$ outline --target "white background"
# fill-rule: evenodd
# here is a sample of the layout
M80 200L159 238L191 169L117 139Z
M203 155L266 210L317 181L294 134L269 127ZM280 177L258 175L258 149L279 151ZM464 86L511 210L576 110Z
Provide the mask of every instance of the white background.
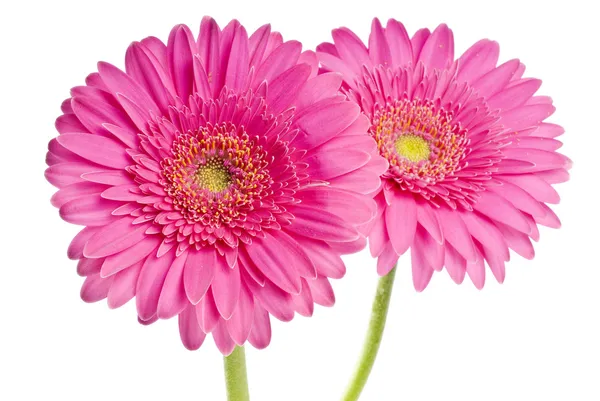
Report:
M561 230L543 229L533 262L513 255L503 286L489 278L483 291L476 290L470 282L456 287L445 272L437 273L425 292L417 295L411 285L409 261L403 258L394 293L388 325L380 356L362 399L367 401L430 400L600 400L600 287L598 187L600 135L599 68L600 39L595 10L584 1L373 1L239 1L60 1L4 2L0 7L0 122L1 243L0 306L0 400L195 400L218 401L225 400L221 357L211 340L197 352L187 352L179 342L176 320L163 321L146 328L137 324L133 302L113 312L103 303L87 305L78 298L81 279L75 272L75 263L66 259L66 248L77 229L61 221L49 202L53 189L43 178L46 143L56 134L53 123L71 86L80 85L99 59L123 66L126 46L131 42L152 34L166 41L172 25L186 23L197 33L202 15L213 15L222 27L235 16L251 31L268 21L288 39L300 39L308 49L329 38L331 28L347 25L366 41L372 17L401 19L410 31L446 22L454 29L457 53L484 36L501 42L501 60L518 57L528 66L527 75L545 80L540 93L553 96L557 110L551 121L562 124L567 130L562 151L575 161L571 182L558 186L563 202L555 208L564 223ZM275 323L272 345L265 351L247 350L253 401L337 400L346 384L361 346L376 280L375 263L366 252L347 258L348 277L334 284L338 303L333 309L318 308L312 319L298 318L287 324Z

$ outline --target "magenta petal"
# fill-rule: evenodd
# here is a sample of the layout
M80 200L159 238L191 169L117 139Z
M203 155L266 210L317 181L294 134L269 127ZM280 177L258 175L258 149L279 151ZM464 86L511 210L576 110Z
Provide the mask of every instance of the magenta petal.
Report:
M372 64L369 57L368 51L362 42L353 32L346 28L340 28L332 30L332 36L338 52L341 58L356 71L360 71L362 66L365 65L371 66Z
M199 250L191 250L187 257L184 269L184 285L187 296L190 302L195 305L203 298L212 282L215 274L217 254L214 248L210 247L204 247Z
M338 73L324 73L306 81L298 93L296 100L296 106L299 112L307 107L325 98L335 96L342 82L342 75Z
M483 256L479 254L477 260L474 262L467 262L466 267L466 271L473 283L477 289L483 289L485 282L485 266Z
M182 342L188 350L198 350L204 341L206 334L201 330L196 317L195 306L189 305L179 316L178 323L179 321L179 331Z

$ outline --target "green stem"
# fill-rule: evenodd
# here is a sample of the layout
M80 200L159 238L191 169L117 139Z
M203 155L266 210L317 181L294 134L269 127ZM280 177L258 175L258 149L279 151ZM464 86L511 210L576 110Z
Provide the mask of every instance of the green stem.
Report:
M362 353L355 371L345 394L342 398L342 401L354 401L358 400L368 379L377 356L384 330L396 271L396 266L388 275L379 279L377 290L372 307L372 314Z
M229 356L224 357L224 368L227 396L227 401L249 401L249 395L246 365L245 352L243 347L236 347Z

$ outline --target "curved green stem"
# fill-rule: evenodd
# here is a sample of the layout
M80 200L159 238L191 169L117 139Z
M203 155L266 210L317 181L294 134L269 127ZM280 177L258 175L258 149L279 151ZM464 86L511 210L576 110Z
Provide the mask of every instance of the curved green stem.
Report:
M377 356L378 351L380 346L386 321L396 271L395 267L388 275L380 278L372 308L372 314L363 350L356 369L344 396L342 397L342 401L354 401L358 400L368 379Z
M228 356L224 357L224 368L227 396L227 401L250 401L249 395L247 375L246 367L245 352L243 347L236 347L232 353Z

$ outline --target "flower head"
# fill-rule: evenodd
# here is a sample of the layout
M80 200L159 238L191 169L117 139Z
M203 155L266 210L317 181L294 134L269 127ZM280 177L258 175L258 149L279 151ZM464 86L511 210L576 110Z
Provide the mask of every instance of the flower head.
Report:
M313 52L302 52L300 42L282 40L281 35L264 26L251 35L235 20L221 30L212 18L203 19L197 40L186 26L175 26L166 45L153 36L132 44L127 50L124 72L107 63L99 63L97 72L88 76L85 86L74 87L56 124L60 135L49 143L47 179L60 190L51 199L65 221L86 226L73 240L67 254L78 261L78 273L86 277L81 293L83 300L91 302L107 298L110 308L119 307L135 296L139 321L146 324L178 315L181 338L187 349L198 349L209 332L224 355L247 341L259 348L267 346L271 338L270 315L287 322L297 313L310 316L315 303L327 306L335 301L328 278L339 278L346 272L340 255L361 249L366 242L357 229L372 219L377 207L368 194L380 185L380 174L387 169L386 161L378 155L375 141L364 134L370 125L357 106L339 95L340 74L317 75L317 58Z
M551 98L534 95L541 83L539 79L523 78L525 66L515 59L497 66L499 50L497 42L483 40L475 44L455 61L452 30L441 24L433 33L422 28L411 39L401 23L390 19L385 29L375 18L367 47L347 28L333 30L334 44L324 43L316 49L324 71L338 71L344 75L343 93L360 106L371 122L369 133L376 141L380 154L388 160L389 168L382 176L382 185L375 197L378 207L377 218L363 229L368 232L371 254L378 259L378 272L383 275L389 272L400 256L410 248L415 289L420 291L426 287L435 271L444 268L457 283L462 282L466 272L478 289L484 286L486 262L498 281L503 282L510 249L527 258L533 258L534 252L530 239L539 240L538 224L557 228L561 223L546 203L557 203L560 198L551 185L567 180L570 160L556 151L562 144L555 138L564 132L560 126L543 121L554 112Z

